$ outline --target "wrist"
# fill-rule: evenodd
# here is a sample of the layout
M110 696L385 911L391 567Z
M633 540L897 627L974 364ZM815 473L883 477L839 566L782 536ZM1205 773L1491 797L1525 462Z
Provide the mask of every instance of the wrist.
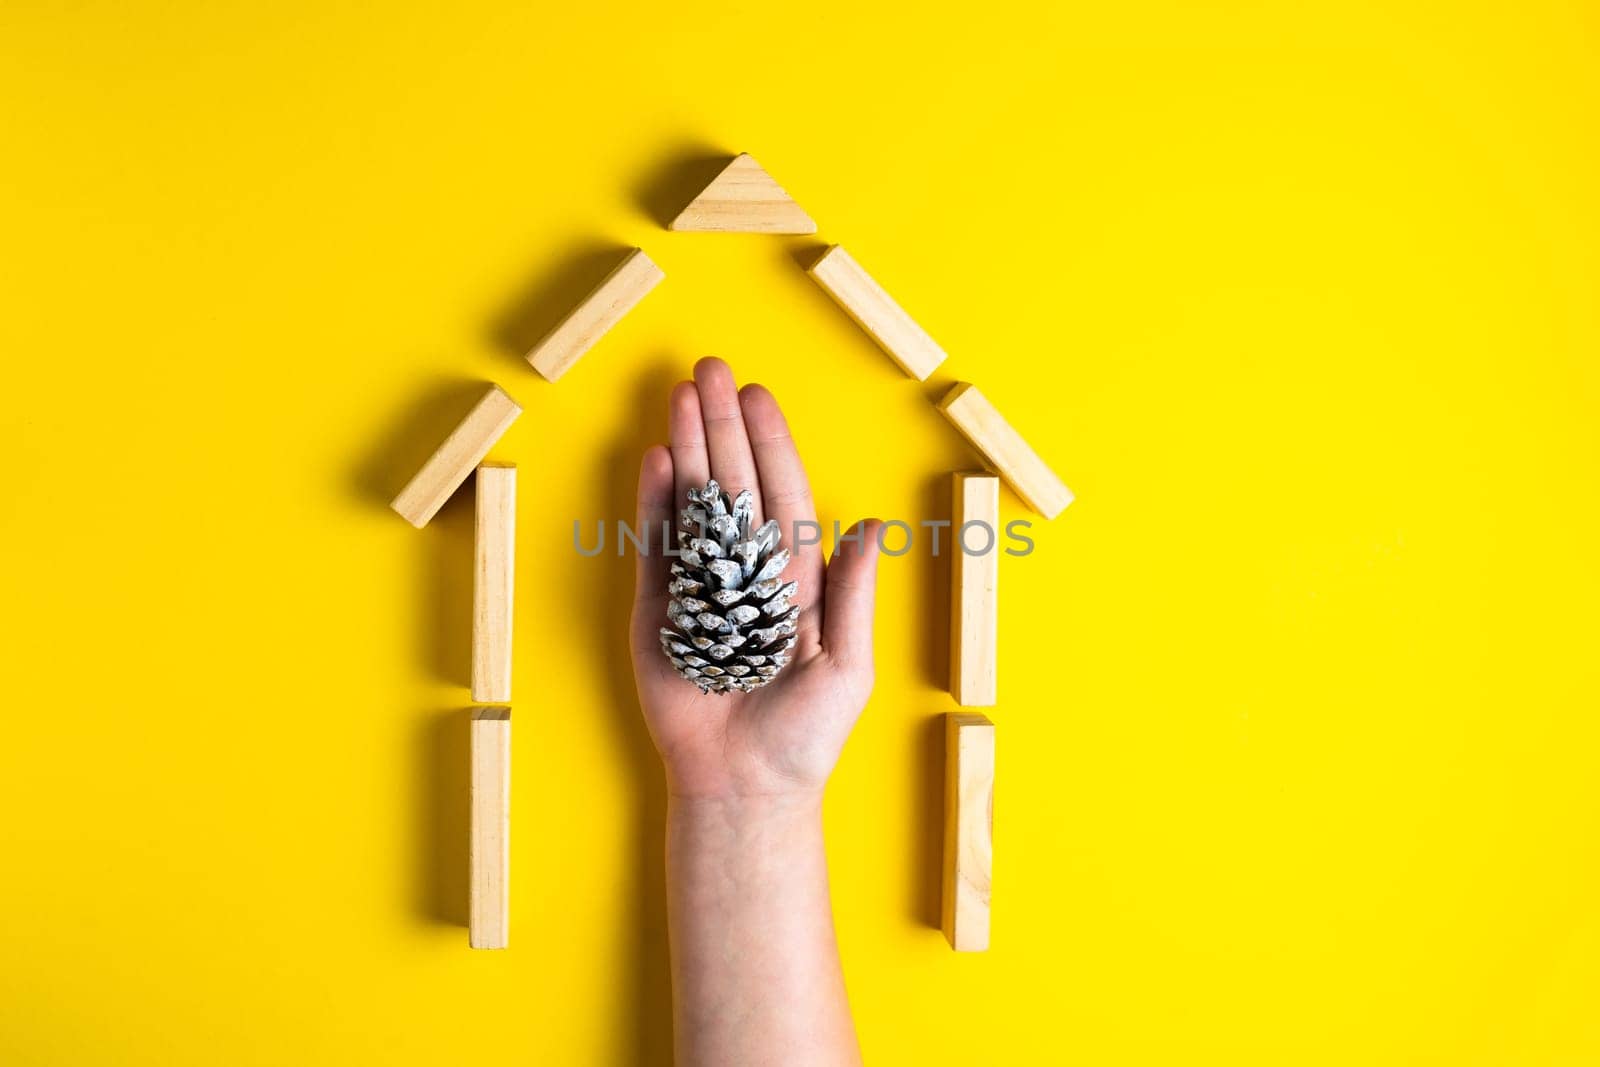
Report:
M787 894L801 871L812 867L822 873L825 864L820 790L810 795L669 796L666 824L668 869L671 882L705 907L709 901L727 901L731 895L757 901ZM825 883L825 872L817 875Z
M820 821L823 789L818 787L774 793L721 793L699 794L668 791L668 820L678 824L734 827L761 824L804 823Z

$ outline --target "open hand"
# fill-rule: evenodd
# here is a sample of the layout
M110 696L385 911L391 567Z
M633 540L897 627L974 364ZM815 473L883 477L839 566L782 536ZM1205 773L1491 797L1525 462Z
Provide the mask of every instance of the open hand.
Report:
M820 792L873 686L872 641L878 523L870 519L855 526L856 541L842 541L825 568L819 544L800 545L794 535L798 524L817 522L809 485L785 419L770 391L756 384L737 389L730 367L719 359L700 360L692 381L678 384L670 395L669 448L654 445L643 456L639 481L637 522L649 536L647 553L639 553L630 635L636 682L644 715L667 769L669 789L677 796L713 798ZM802 607L791 661L768 685L747 693L705 693L677 674L661 650L658 631L666 623L669 560L660 543L663 521L674 530L688 490L714 478L731 497L746 488L754 495L755 525L774 518L792 555L785 577L799 584L791 602Z

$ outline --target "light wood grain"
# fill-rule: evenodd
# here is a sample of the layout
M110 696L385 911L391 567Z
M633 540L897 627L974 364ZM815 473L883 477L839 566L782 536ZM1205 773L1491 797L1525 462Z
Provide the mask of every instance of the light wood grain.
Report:
M984 951L989 947L990 927L995 729L989 718L977 713L952 713L946 716L945 850L944 861L943 930L953 949L960 951Z
M472 676L472 700L481 703L503 703L512 700L512 611L514 586L516 466L508 464L487 464L479 466L476 479L476 502Z
M640 249L634 249L605 279L529 351L527 358L537 372L554 383L608 331L641 301L664 277L664 272Z
M669 230L709 232L748 232L786 234L813 234L818 230L815 222L749 154L741 153L722 170L669 225Z
M511 773L511 711L505 707L486 707L474 709L471 725L471 802L469 943L474 949L500 949L508 946L510 853L509 830Z
M946 353L840 245L831 246L809 269L808 273L873 339L907 374L923 381L946 359Z
M495 384L487 392L392 502L392 508L414 526L420 528L426 525L521 413L521 407Z
M986 472L956 472L952 480L952 558L950 692L958 704L965 706L993 706L996 701L997 659L997 585L1000 551L999 478Z
M1029 506L1047 518L1054 518L1074 500L1072 492L972 383L957 383L937 405L944 414L983 455Z

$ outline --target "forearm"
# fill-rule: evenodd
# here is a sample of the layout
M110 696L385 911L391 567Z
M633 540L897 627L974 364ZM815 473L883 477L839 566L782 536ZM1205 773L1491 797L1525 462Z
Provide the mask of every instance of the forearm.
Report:
M668 811L667 874L678 1058L680 1067L779 1064L856 1065L860 1060L843 983L831 914L818 792L797 796L725 799L673 798Z

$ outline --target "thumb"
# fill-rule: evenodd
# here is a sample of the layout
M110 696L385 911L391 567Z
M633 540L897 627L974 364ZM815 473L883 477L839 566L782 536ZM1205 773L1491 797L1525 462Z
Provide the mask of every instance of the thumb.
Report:
M875 518L858 522L839 542L827 567L824 598L823 645L830 658L840 664L871 664L879 530L883 524Z

